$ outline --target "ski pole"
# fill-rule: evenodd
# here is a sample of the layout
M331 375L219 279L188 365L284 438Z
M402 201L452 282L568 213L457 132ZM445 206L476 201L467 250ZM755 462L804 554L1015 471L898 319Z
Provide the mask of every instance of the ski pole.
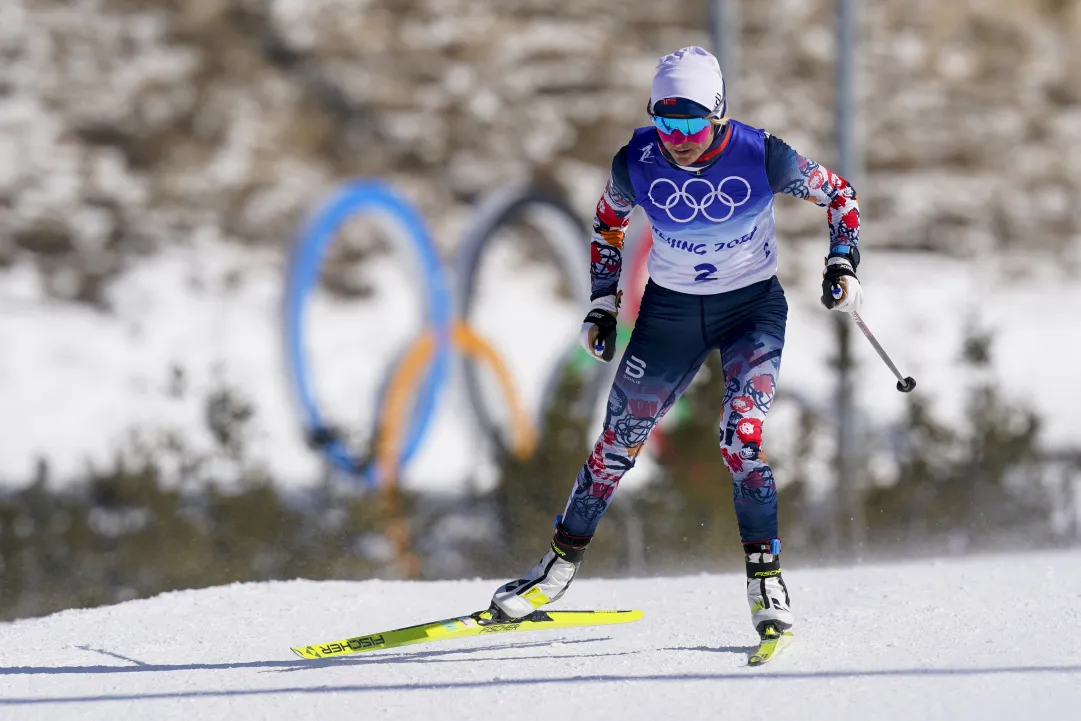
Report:
M897 388L900 392L907 393L913 390L916 386L916 380L910 376L904 378L888 355L879 343L858 313L854 312L851 314L856 323L864 335L877 352L880 357L898 379Z

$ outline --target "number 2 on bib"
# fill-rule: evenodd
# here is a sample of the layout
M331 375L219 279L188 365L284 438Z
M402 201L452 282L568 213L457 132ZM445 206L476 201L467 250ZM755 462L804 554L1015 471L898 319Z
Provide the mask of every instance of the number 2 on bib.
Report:
M719 270L715 265L708 263L703 263L693 267L695 271L699 271L697 276L695 278L695 282L715 281L719 279L711 276Z

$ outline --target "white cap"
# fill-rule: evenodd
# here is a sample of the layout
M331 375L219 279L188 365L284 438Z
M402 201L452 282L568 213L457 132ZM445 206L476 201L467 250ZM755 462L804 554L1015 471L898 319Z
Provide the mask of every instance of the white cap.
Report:
M652 83L650 99L650 111L654 112L657 101L667 98L686 98L712 111L710 116L720 118L726 114L727 106L724 81L717 58L701 47L690 45L660 59Z

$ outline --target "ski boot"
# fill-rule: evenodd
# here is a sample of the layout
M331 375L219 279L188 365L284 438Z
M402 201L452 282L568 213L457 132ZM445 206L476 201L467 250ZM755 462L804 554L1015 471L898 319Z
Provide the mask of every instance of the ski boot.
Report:
M565 532L560 522L556 523L556 531L549 549L542 559L521 578L510 582L497 589L492 598L490 610L497 618L513 620L525 617L546 605L557 600L565 593L577 571L591 537L575 536Z
M746 555L747 595L752 617L752 623L760 636L764 639L771 635L782 634L793 626L794 618L790 610L790 600L786 585L782 577L779 556L781 544L779 538L766 542L744 543L744 551Z

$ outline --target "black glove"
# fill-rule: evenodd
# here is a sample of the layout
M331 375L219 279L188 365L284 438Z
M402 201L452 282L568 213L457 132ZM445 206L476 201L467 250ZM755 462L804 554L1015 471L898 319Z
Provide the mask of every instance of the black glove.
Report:
M858 311L862 298L862 290L855 271L859 261L858 252L854 248L851 255L836 255L826 258L826 266L823 272L821 303L828 309L844 311Z
M583 321L580 333L580 343L589 352L591 356L605 362L609 362L614 358L616 347L617 323L616 314L618 310L621 293L614 296L604 296L593 301L593 306Z

